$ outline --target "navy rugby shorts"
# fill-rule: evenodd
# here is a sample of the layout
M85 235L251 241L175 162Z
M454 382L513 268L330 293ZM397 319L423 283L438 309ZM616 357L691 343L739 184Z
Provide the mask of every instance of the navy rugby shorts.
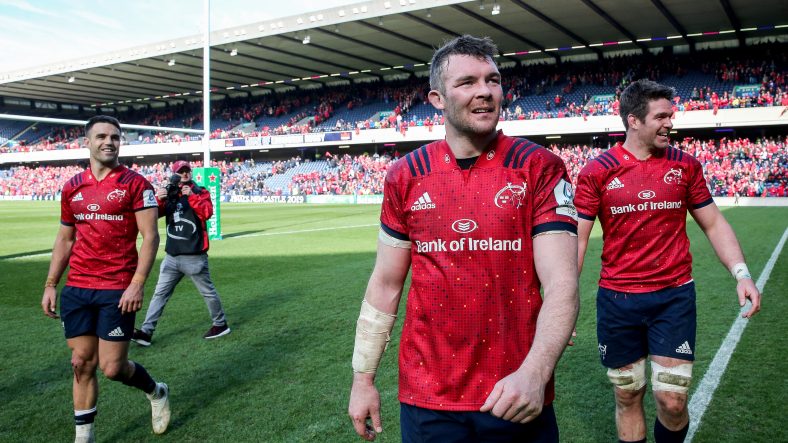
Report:
M515 423L501 419L490 414L476 411L444 411L427 409L401 403L400 415L402 443L461 443L472 442L505 443L523 442L534 443L557 443L559 439L558 427L554 410L552 405L545 406L540 416L526 424Z
M61 291L61 302L60 313L66 339L88 335L94 335L108 341L129 341L133 333L135 318L135 313L122 314L118 306L123 290L99 290L66 286Z
M597 296L597 330L599 354L603 366L610 368L620 368L649 355L654 355L694 361L696 330L696 298L694 281L681 286L645 293L624 293L600 287Z

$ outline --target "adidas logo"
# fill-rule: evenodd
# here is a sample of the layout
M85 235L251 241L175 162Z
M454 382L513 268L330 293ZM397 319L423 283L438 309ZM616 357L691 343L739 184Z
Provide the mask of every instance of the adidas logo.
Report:
M416 211L430 209L435 209L436 205L432 201L428 193L426 191L411 207L411 211Z
M122 337L125 335L120 327L117 327L110 332L109 332L108 336L111 337Z
M675 352L683 354L693 354L689 344L687 340L684 343L677 348L676 348Z
M79 193L74 196L71 201L73 202L82 201L83 199L83 197L80 191Z
M607 189L610 190L622 188L624 187L624 185L617 176L607 185Z

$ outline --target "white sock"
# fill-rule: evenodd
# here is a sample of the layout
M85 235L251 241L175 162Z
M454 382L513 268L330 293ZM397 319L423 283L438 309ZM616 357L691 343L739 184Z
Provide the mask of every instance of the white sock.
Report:
M88 436L92 434L94 429L94 423L90 423L88 424L76 425L76 436L79 437L84 437Z

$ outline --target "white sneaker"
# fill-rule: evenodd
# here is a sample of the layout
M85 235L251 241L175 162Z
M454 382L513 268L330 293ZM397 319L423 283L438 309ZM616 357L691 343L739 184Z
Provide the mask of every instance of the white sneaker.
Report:
M76 432L75 443L95 443L95 438L93 424L87 425L76 425Z
M171 414L169 402L169 390L167 384L159 381L154 392L159 398L154 398L154 394L146 394L151 403L153 432L156 434L161 434L165 432L170 421Z

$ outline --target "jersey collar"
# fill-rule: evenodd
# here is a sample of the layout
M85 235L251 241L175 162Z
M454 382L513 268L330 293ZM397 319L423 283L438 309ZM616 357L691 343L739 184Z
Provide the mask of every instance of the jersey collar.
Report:
M90 166L87 167L85 171L87 180L93 182L100 183L109 180L115 182L127 167L121 164L116 167L112 169L108 175L103 180L99 181L92 173Z
M511 146L507 146L507 138L500 129L497 131L496 138L491 141L485 148L472 168L489 167L498 166L505 153L503 152ZM437 151L439 157L438 160L440 164L445 165L448 169L461 170L454 155L448 143L445 139L438 144Z

